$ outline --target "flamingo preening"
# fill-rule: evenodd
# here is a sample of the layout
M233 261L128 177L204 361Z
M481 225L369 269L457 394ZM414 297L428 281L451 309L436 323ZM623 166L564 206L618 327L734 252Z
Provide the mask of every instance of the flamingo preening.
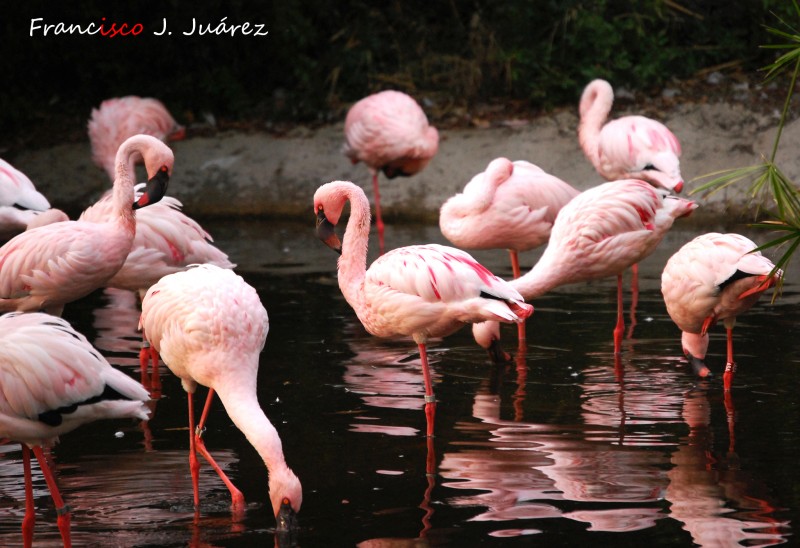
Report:
M547 173L537 166L526 161L512 161L502 157L491 161L485 171L474 176L467 184L462 192L448 199L440 209L439 225L443 235L457 247L467 249L486 249L503 248L508 249L514 278L521 277L518 252L536 248L547 242L556 216L562 207L580 192L560 179ZM519 340L525 340L525 323L518 323Z
M286 464L279 435L260 407L256 391L259 357L265 343L269 327L268 315L255 290L231 270L207 264L197 266L164 277L147 291L142 303L141 325L145 335L169 368L180 380L188 395L190 450L190 469L192 476L195 508L199 507L199 464L196 453L203 454L231 492L233 512L244 511L244 497L216 463L206 448L202 436L206 419L214 394L218 394L228 415L260 455L269 471L269 496L279 530L291 529L302 504L301 482ZM200 421L195 428L193 398L198 384L208 387L209 391Z
M67 321L51 315L37 312L25 314L14 312L0 316L0 438L7 438L22 445L26 500L26 510L22 526L24 547L32 546L35 517L30 464L30 450L36 457L56 506L58 525L65 547L71 546L70 527L70 508L65 505L42 449L53 446L61 435L70 432L79 426L99 419L128 418L148 419L149 411L145 403L150 399L147 390L125 374L115 369L92 346L83 335L73 329Z
M367 270L366 261L370 222L369 203L362 189L350 182L336 181L318 187L314 197L314 211L317 216L317 233L326 244L341 253L338 265L338 282L343 295L369 333L382 338L411 337L419 347L426 393L425 404L428 437L433 435L435 402L427 357L427 343L430 338L447 336L468 323L488 321L521 322L533 312L533 307L524 303L522 297L506 282L495 276L467 253L454 248L435 244L408 246L392 250L379 258ZM333 229L340 219L343 209L349 200L350 216L341 243Z
M376 226L379 239L380 253L384 252L384 225L381 212L378 178L378 172L382 170L389 179L399 176L412 176L425 168L438 150L439 137L437 129L430 125L424 112L415 100L406 94L398 91L388 90L367 96L354 104L347 113L344 130L345 135L344 154L354 163L365 162L372 176L376 217Z
M5 239L23 231L34 221L39 214L51 208L49 202L35 187L31 180L23 173L4 160L0 159L0 238Z
M66 221L35 228L17 235L0 248L0 311L44 311L60 316L65 304L76 300L105 285L123 265L133 243L136 229L135 210L159 200L163 195L173 168L174 158L171 150L155 137L138 135L127 139L120 147L116 157L116 177L114 181L112 201L113 213L106 222ZM149 180L146 192L134 203L134 161L141 156L144 160Z
M694 202L670 195L640 180L621 180L603 184L585 191L574 198L561 209L553 225L549 242L540 259L528 273L509 282L526 300L534 299L559 286L613 276L617 276L617 324L614 331L614 352L620 352L624 323L622 312L622 273L627 268L651 254L677 218L689 215L697 206ZM495 322L473 325L473 333L477 342L485 347L499 339L499 325Z
M661 288L668 313L675 324L681 329L683 350L695 373L703 378L711 373L704 362L709 343L708 329L721 320L725 325L727 337L727 361L723 378L725 391L730 389L736 366L734 362L732 332L738 315L747 311L757 302L763 292L772 287L780 280L782 274L769 259L756 250L757 245L746 237L733 233L724 234L712 232L698 236L680 248L667 262L662 274Z

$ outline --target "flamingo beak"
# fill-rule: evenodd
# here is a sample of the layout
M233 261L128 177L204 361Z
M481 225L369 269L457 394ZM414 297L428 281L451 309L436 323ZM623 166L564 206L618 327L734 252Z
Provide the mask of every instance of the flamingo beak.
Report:
M276 531L283 533L290 533L294 531L298 528L298 521L296 512L294 511L288 498L284 498L282 502L279 510L276 516L277 524Z
M700 377L705 378L711 375L709 368L705 364L703 359L695 357L690 352L685 352L688 361L694 373Z
M144 192L139 199L133 205L134 210L150 205L159 201L165 194L168 186L169 178L169 174L167 166L162 166L154 176L148 180L146 188Z
M487 351L490 359L493 365L497 365L506 364L511 361L511 355L503 350L501 344L499 340L493 339Z
M319 239L320 239L329 247L341 255L342 252L342 246L340 241L334 230L334 226L326 217L323 210L321 208L317 214L316 233Z

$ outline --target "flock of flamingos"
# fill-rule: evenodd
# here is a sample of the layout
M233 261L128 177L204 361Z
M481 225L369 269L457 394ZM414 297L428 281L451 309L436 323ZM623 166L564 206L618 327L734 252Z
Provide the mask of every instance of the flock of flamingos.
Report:
M135 291L141 296L142 375L163 360L188 393L190 460L195 508L200 504L198 488L199 452L217 471L231 492L233 511L243 511L244 498L207 451L201 435L209 406L216 392L231 419L263 459L269 474L269 495L279 531L293 531L303 498L301 482L285 462L279 435L261 409L255 392L259 360L268 332L268 315L256 291L232 270L236 267L173 197L164 196L175 158L165 142L186 134L160 102L131 96L107 101L93 111L88 125L94 160L114 182L111 190L73 222L54 208L25 175L0 159L0 232L11 238L0 248L0 380L0 439L21 443L27 508L22 526L25 547L32 545L34 521L30 452L37 458L53 498L65 547L70 545L70 510L61 497L44 452L63 434L97 418L148 418L150 393L139 383L115 368L60 316L65 305L105 286ZM559 286L615 275L618 281L618 320L614 332L615 351L619 353L624 327L622 312L622 274L653 252L675 219L689 215L697 204L674 195L682 190L679 141L662 123L639 115L608 120L614 93L607 81L595 80L585 88L580 103L579 141L588 159L607 183L581 192L529 162L497 158L440 208L442 234L458 248L433 244L407 246L384 253L378 179L381 170L389 177L419 173L437 152L439 136L417 103L405 93L384 90L354 104L346 117L344 153L353 163L364 162L371 172L381 256L367 269L367 249L371 223L371 204L361 187L342 180L321 185L312 198L319 239L341 254L338 264L339 288L367 331L378 337L411 337L419 347L424 379L427 435L433 436L436 403L426 353L429 339L448 335L471 323L475 340L496 361L509 359L500 344L500 322L518 324L518 338L525 339L525 321L534 311L528 302ZM723 379L728 391L735 368L731 334L736 316L750 308L782 275L749 239L737 234L707 233L687 243L669 259L662 274L662 291L668 314L682 331L682 347L696 375L709 375L705 360L711 326L721 321L727 330L727 363ZM509 249L514 278L507 281L495 276L462 249ZM520 272L517 253L547 244L540 261L525 275ZM204 409L196 425L192 395L199 384L210 388ZM135 184L135 163L143 162L149 180L145 186ZM350 211L341 241L335 230L349 201Z

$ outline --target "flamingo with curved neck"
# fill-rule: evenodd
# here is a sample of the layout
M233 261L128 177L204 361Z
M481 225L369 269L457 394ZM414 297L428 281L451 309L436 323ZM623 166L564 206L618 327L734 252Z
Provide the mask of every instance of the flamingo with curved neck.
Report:
M680 142L667 127L658 121L642 116L624 116L607 122L614 98L613 89L607 81L598 79L589 83L584 90L580 102L580 121L578 131L579 141L584 153L599 174L608 181L623 179L641 179L657 187L680 193L684 185L680 170L679 158L681 151Z
M269 327L268 316L255 289L232 271L208 264L200 265L164 277L147 291L142 303L141 325L147 338L173 373L179 377L188 396L190 448L190 468L192 475L195 507L199 507L199 465L196 452L205 457L229 489L232 497L232 509L237 513L244 510L244 497L216 463L205 447L202 436L207 413L216 392L230 418L260 455L269 471L269 497L280 530L291 529L302 504L301 482L286 464L279 435L260 407L256 392L259 358L265 343ZM195 428L193 398L198 384L210 388L199 424Z
M60 315L65 304L76 300L105 285L124 263L133 243L136 228L135 209L158 201L163 195L173 168L174 158L171 150L155 137L138 135L127 139L120 147L116 157L116 174L112 192L113 214L106 222L66 221L39 227L19 234L0 248L0 311L32 311L43 310L55 315ZM141 156L144 160L149 180L147 191L134 203L134 160Z
M317 216L317 234L328 245L342 254L338 262L338 282L343 295L369 333L382 338L412 337L419 347L426 393L427 435L433 434L435 402L427 356L427 343L430 338L448 336L466 324L494 320L509 323L523 321L534 311L508 283L495 276L467 253L455 248L433 244L408 246L392 250L379 258L367 270L366 263L370 222L369 203L362 189L350 182L336 181L318 187L314 197L314 210ZM340 219L344 206L350 201L350 215L341 244L333 229Z

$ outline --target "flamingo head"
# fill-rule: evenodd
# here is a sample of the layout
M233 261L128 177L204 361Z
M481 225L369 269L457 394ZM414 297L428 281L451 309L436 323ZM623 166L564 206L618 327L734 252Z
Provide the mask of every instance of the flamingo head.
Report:
M133 205L133 209L138 209L159 201L165 195L168 186L170 170L167 165L163 165L158 170L154 176L147 181L145 190L139 198Z
M709 338L707 332L698 334L682 331L682 345L684 353L694 373L700 377L704 378L710 376L711 372L704 362L704 359L708 348Z
M324 210L320 207L317 212L316 233L319 239L320 239L329 247L341 255L342 252L342 245L340 240L334 230L334 224L329 221L326 216Z
M277 532L288 532L297 529L297 516L302 504L302 488L299 480L291 469L287 467L281 471L270 470L269 488L270 492L270 500L277 523Z

